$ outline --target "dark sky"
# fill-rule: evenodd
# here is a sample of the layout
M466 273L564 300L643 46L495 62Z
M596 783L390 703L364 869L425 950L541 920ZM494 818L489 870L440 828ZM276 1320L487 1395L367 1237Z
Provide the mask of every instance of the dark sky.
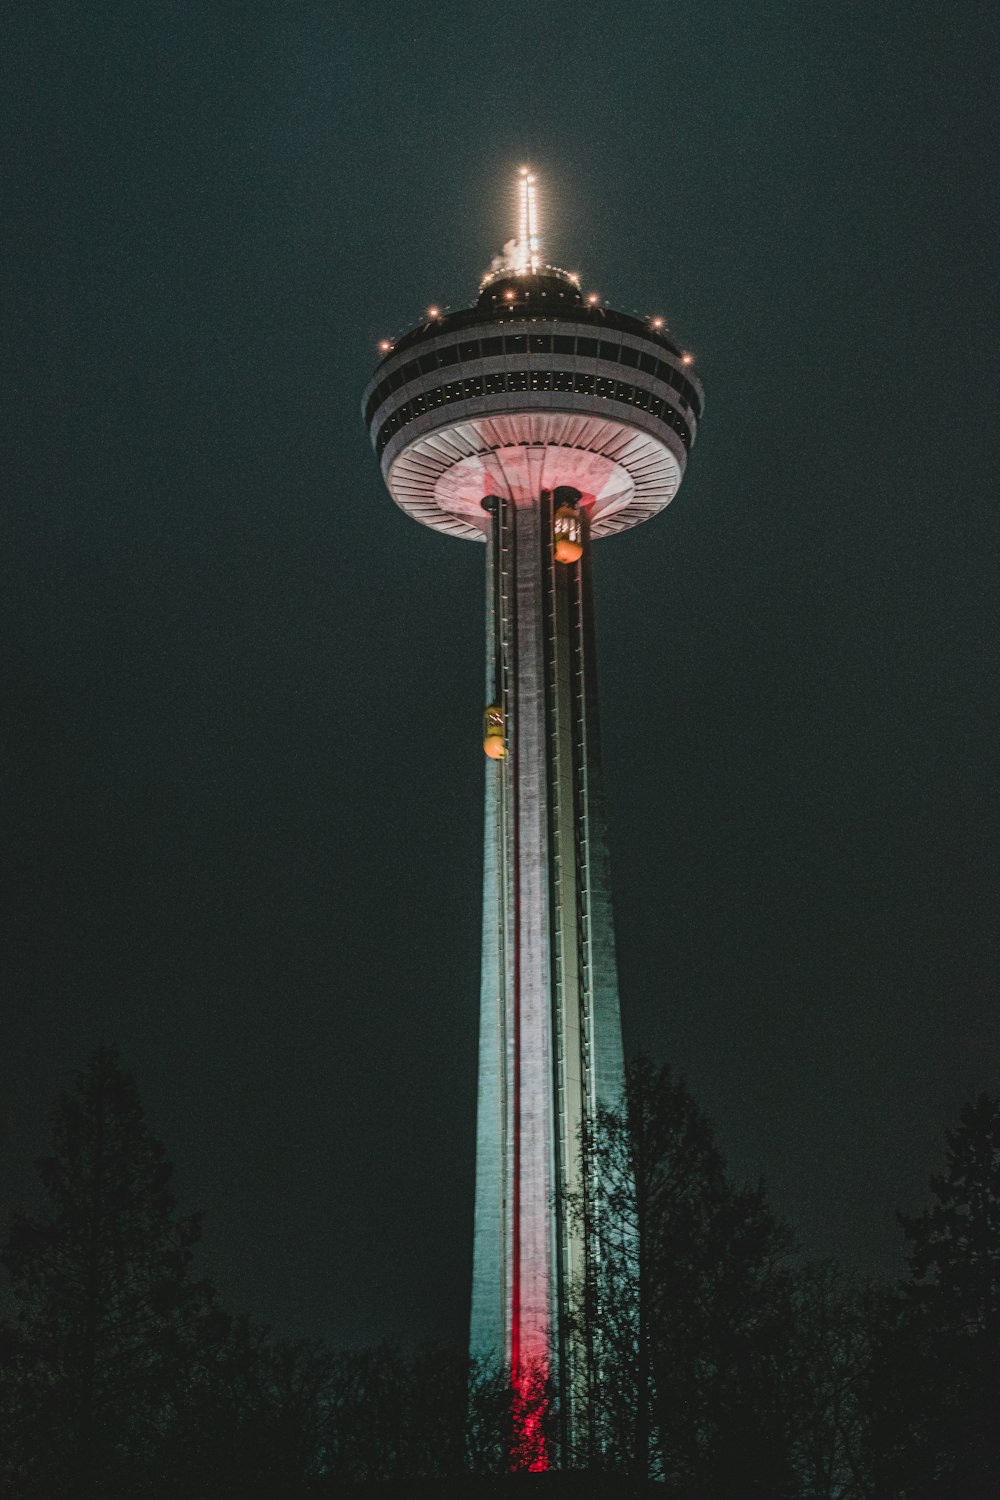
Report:
M357 410L379 338L403 331L431 301L462 306L512 226L510 178L523 159L541 172L547 251L621 308L666 314L697 354L708 409L680 496L658 521L601 544L596 555L606 766L626 1037L686 1072L738 1175L761 1173L810 1252L894 1273L900 1241L893 1210L916 1207L961 1102L1000 1083L1000 1018L996 1002L997 488L996 5L813 0L632 0L631 4L207 2L15 5L6 45L7 191L3 284L10 310L0 597L3 679L3 1201L30 1202L50 1101L100 1041L118 1043L177 1166L182 1204L206 1210L205 1258L228 1300L287 1332L350 1340L463 1335L470 1263L481 849L482 551L415 526L389 502Z

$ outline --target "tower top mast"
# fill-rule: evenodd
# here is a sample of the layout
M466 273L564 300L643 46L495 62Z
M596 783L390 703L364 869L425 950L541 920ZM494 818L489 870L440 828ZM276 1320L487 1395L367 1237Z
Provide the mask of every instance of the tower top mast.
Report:
M538 227L536 176L528 165L520 168L518 183L518 200L519 208L515 271L519 274L534 274L540 269L540 239Z

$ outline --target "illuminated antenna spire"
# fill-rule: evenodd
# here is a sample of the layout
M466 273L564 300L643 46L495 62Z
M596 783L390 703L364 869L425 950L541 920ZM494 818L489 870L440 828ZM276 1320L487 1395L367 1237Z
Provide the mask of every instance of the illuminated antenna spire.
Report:
M536 184L536 178L528 166L520 168L519 183L519 213L516 269L519 274L536 273L540 265L540 240L538 230Z

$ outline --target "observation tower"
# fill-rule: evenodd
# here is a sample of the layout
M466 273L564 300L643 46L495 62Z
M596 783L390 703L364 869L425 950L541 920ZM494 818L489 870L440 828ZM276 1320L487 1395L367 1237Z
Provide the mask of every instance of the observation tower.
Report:
M588 1242L587 1215L567 1212L567 1198L585 1204L596 1191L581 1160L581 1132L601 1106L618 1107L625 1082L601 774L592 591L592 542L651 519L677 492L702 412L703 387L661 318L628 316L581 292L578 277L541 261L534 174L525 167L518 178L519 231L485 277L475 304L457 311L434 308L402 338L381 344L382 358L363 395L363 414L389 493L403 511L427 527L486 546L486 768L482 964L471 1353L511 1366L520 1461L528 1469L552 1466L542 1424L527 1396L541 1376L556 1393L564 1455L581 1442L595 1354L567 1317L570 1296L599 1247Z

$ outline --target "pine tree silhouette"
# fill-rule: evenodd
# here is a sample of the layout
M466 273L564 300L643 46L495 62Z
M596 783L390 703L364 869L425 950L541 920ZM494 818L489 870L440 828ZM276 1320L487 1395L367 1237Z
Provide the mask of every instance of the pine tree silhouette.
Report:
M178 1217L171 1189L172 1165L145 1120L135 1084L113 1049L103 1048L54 1107L51 1155L37 1163L47 1200L42 1214L16 1216L3 1252L18 1310L17 1330L8 1330L9 1367L14 1366L17 1394L17 1430L28 1473L20 1476L48 1493L80 1498L139 1494L187 1374L204 1347L222 1338L226 1325L209 1283L192 1275L192 1251L200 1232L199 1216Z

